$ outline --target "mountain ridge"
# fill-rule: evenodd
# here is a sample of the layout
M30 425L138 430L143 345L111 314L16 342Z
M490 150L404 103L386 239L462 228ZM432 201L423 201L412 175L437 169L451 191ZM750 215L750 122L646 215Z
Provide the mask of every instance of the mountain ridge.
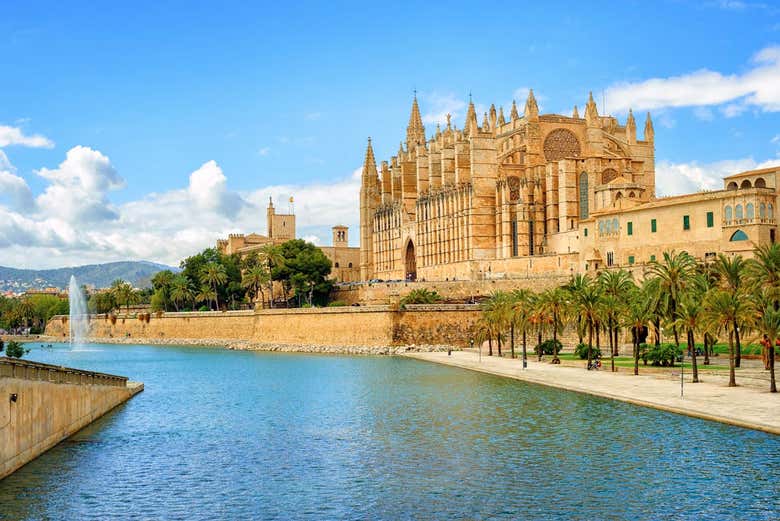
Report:
M41 289L49 287L64 289L69 285L70 276L74 274L79 284L85 285L91 285L97 288L108 287L115 279L123 279L138 287L148 287L152 278L157 272L169 269L177 273L177 268L149 261L117 261L113 262L48 269L29 269L0 266L0 291L24 292L29 289Z

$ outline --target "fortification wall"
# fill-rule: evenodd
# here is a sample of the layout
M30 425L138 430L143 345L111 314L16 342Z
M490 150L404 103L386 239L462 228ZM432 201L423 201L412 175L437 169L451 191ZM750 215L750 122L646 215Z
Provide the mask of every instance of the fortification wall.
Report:
M340 285L334 289L332 295L334 299L351 304L383 305L396 301L416 289L422 289L435 290L446 299L468 302L472 299L487 296L496 291L511 291L517 289L531 289L537 292L564 284L570 279L570 275L563 275L557 276L547 275L531 276L514 279L505 279L501 278L473 281L462 280L452 281L381 282L346 284Z
M0 479L6 476L87 425L143 389L142 384L128 384L126 378L0 357L0 451Z

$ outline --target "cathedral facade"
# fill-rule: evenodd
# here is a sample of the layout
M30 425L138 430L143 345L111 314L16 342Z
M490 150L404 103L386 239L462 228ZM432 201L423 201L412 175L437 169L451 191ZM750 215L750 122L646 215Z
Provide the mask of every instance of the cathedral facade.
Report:
M670 249L684 250L705 260L720 251L749 255L755 245L775 239L776 169L736 174L725 179L723 190L666 198L655 197L654 127L648 112L640 140L632 111L623 125L613 116L600 115L591 94L581 118L576 105L571 116L540 114L534 95L530 90L522 116L513 102L508 119L492 105L479 124L474 104L469 102L464 129L458 129L447 116L446 126L427 136L415 96L405 138L395 156L377 166L370 138L365 155L360 196L360 276L362 280L479 280L549 274L571 274L615 266L637 267Z

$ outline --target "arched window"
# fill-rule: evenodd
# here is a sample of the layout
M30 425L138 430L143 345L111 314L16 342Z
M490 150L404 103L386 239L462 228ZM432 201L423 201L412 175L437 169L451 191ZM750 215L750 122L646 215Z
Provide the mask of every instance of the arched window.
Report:
M736 182L732 181L727 186L727 190L737 190L738 186Z
M632 191L630 192L628 197L631 198L635 198L635 193Z
M739 204L735 206L735 217L738 221L743 219L743 208L741 204Z
M746 206L746 218L749 219L753 219L755 216L754 207L753 203L748 203Z
M598 224L599 232L600 235L603 235L605 232L605 222L602 220L600 220Z
M741 189L750 189L752 186L750 180L746 179L744 180L743 180L740 186Z
M617 217L612 220L612 230L615 234L616 233L619 231L619 226Z
M766 205L765 203L761 203L759 207L759 215L760 219L765 219L766 217Z
M616 195L616 200L618 200L622 198L623 197L622 192L618 192Z
M768 219L773 219L773 206L772 204L768 204Z
M748 236L745 232L741 230L736 230L733 234L730 239L731 242L744 241L748 240Z
M580 219L587 219L589 215L588 198L588 178L587 173L584 172L580 174L579 181L579 190L580 212Z
M766 187L766 183L764 179L762 178L757 178L754 183L754 186L757 188L764 188Z
M350 262L348 265L349 268L353 268L353 263Z
M337 261L335 264L335 268L339 268L339 264Z
M731 222L733 217L732 212L732 207L727 205L724 210L724 215L726 223L727 222Z

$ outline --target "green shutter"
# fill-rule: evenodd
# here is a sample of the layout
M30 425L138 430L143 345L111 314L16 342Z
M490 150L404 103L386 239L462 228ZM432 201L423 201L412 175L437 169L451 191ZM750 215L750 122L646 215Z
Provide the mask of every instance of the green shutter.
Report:
M656 260L656 256L654 254L650 256L650 261L654 261Z
M651 219L651 232L654 233L657 231L657 224L656 219Z
M588 229L586 228L584 228L584 236L587 237L588 235Z
M628 222L627 225L627 235L631 236L632 234L633 236L633 224L632 222Z
M684 215L683 218L683 229L686 230L690 230L690 219L689 215Z
M635 261L635 257L633 255L629 255L631 256L628 256L628 263L631 265L633 265Z
M707 220L707 227L711 228L712 227L714 226L714 216L713 212L707 212L706 216Z

